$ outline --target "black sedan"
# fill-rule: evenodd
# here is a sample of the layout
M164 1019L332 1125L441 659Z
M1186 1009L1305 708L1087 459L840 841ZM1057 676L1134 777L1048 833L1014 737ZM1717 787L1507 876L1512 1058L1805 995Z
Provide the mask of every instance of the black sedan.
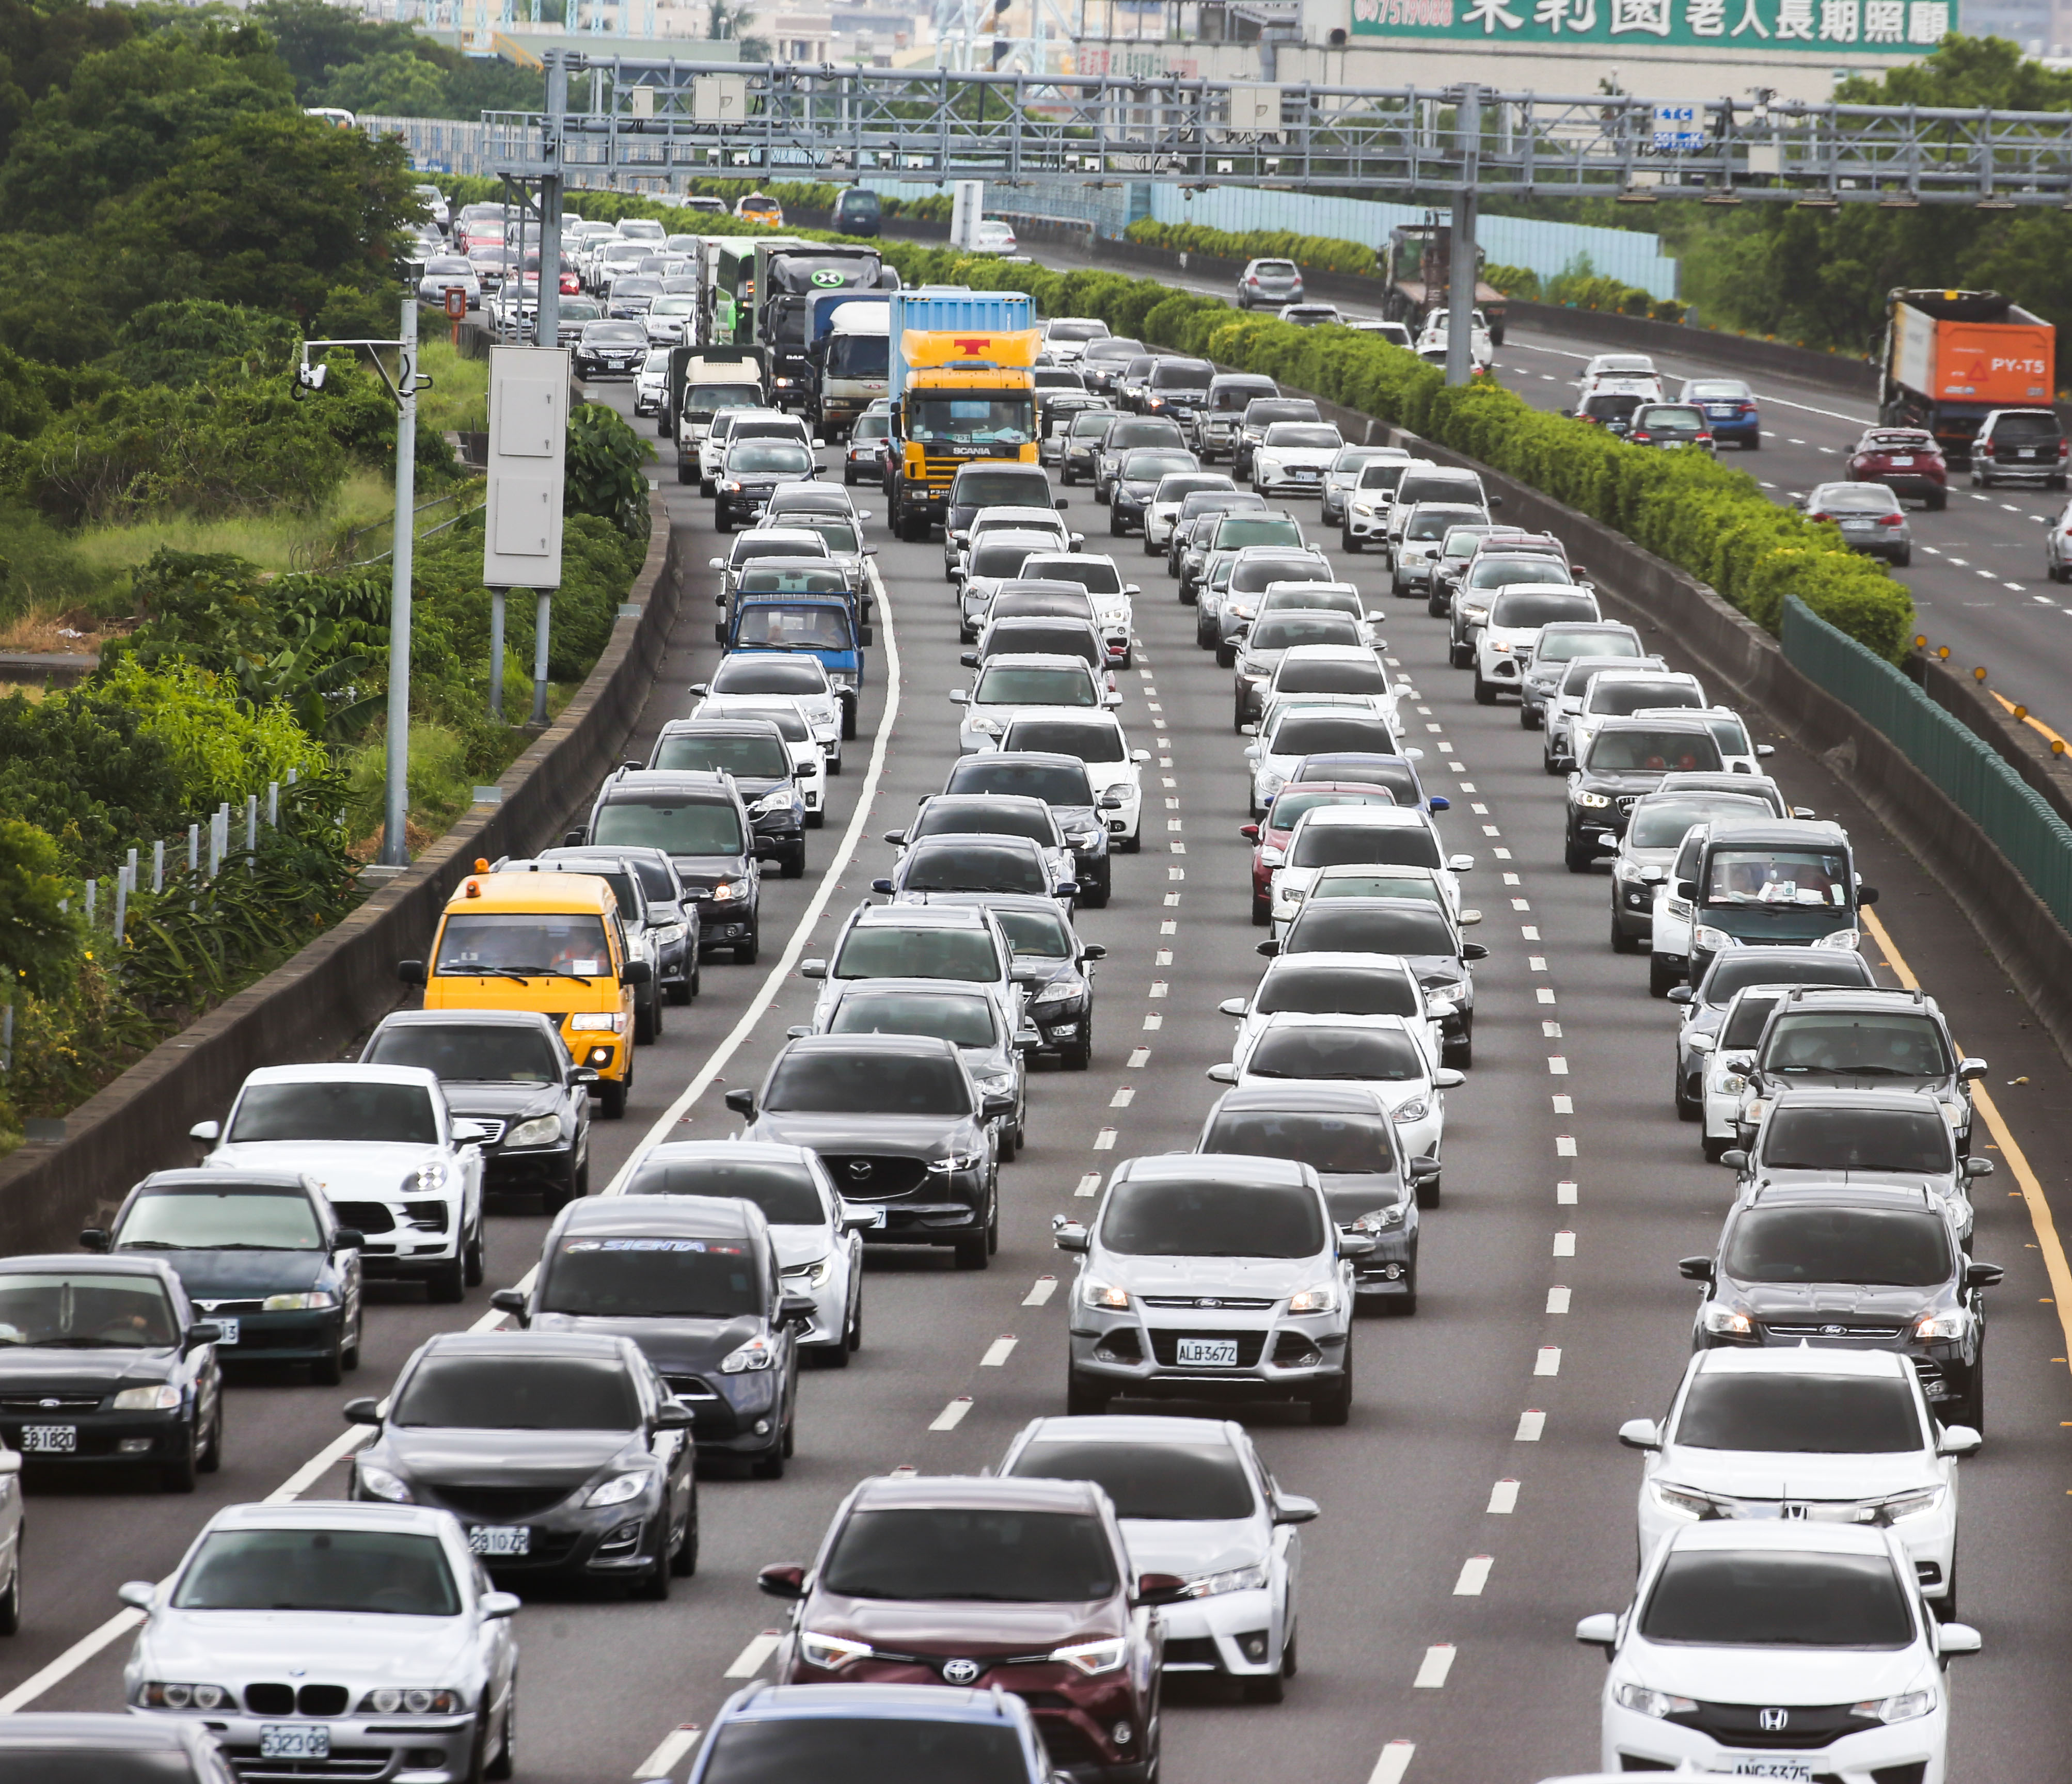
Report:
M318 1385L335 1385L360 1360L363 1320L360 1231L338 1225L323 1191L306 1176L274 1172L196 1169L155 1173L136 1186L124 1201L110 1229L86 1228L80 1236L86 1251L118 1256L162 1252L200 1313L220 1328L216 1346L220 1360L307 1363Z
M344 1409L347 1421L376 1426L380 1435L356 1457L349 1493L357 1499L438 1506L454 1513L467 1529L470 1547L498 1581L512 1585L541 1579L622 1582L643 1599L666 1599L672 1576L694 1573L699 1550L692 1413L673 1396L638 1346L625 1337L492 1331L440 1334L421 1346L403 1367L384 1419L375 1400L353 1400Z
M197 1472L214 1472L222 1461L223 1408L216 1322L200 1318L175 1270L162 1258L21 1255L0 1260L0 1434L30 1469L84 1463L121 1463L154 1472L168 1491L192 1492Z
M737 526L759 518L776 490L816 478L820 469L811 450L792 439L754 437L730 448L715 486L714 527L721 533L730 532Z
M589 1191L590 1126L597 1071L574 1063L552 1017L532 1011L413 1010L390 1013L370 1036L359 1063L424 1067L438 1075L457 1127L471 1130L483 1157L485 1190L540 1191L549 1214Z
M1023 1020L1041 1038L1030 1054L1050 1053L1068 1071L1084 1071L1091 1063L1095 1018L1092 964L1108 956L1104 944L1083 943L1056 900L1026 894L931 894L931 905L980 905L997 918L1012 950L1012 977L1024 997Z
M1728 1215L1716 1257L1686 1257L1679 1266L1684 1277L1706 1285L1694 1325L1693 1346L1815 1346L1896 1350L1912 1359L1926 1397L1940 1420L1984 1431L1985 1313L1982 1291L2003 1280L2000 1267L1971 1262L1958 1245L1930 1189L1839 1182L1758 1186Z
M580 379L634 378L649 351L645 326L638 321L605 319L586 324L574 350L572 361L573 375Z

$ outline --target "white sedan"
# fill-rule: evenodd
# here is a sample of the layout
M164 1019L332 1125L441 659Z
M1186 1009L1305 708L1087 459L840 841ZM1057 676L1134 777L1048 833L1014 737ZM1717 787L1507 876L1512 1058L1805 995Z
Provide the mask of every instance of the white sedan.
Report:
M1759 763L1774 754L1774 746L1753 743L1744 720L1736 710L1721 705L1694 709L1688 707L1644 708L1632 717L1699 721L1712 732L1722 758L1723 767L1728 772L1752 775L1768 773Z
M1120 705L1121 696L1107 691L1104 676L1079 658L1032 654L999 656L982 664L972 689L953 690L948 697L964 711L958 741L964 754L998 746L1001 736L1018 718L1078 716Z
M1233 1044L1233 1058L1248 1053L1266 1022L1276 1014L1290 1012L1348 1017L1386 1013L1403 1017L1422 1034L1429 1057L1436 1063L1443 1055L1443 1021L1456 1009L1449 1001L1429 999L1416 972L1400 956L1318 951L1274 958L1250 997L1227 999L1218 1006L1223 1013L1240 1019Z
M1253 454L1251 481L1261 494L1322 494L1325 479L1345 442L1336 426L1326 422L1277 422L1267 428Z
M204 1121L191 1128L191 1138L213 1147L202 1162L208 1167L306 1173L324 1191L339 1225L360 1230L365 1276L423 1281L434 1301L457 1302L483 1279L483 1154L450 1112L437 1075L416 1067L331 1064L260 1067L247 1075L225 1122Z
M1404 755L1410 760L1422 760L1423 750L1414 746L1399 750L1394 725L1366 698L1357 697L1292 696L1254 725L1242 727L1247 734L1258 734L1243 753L1250 767L1252 783L1250 816L1256 819L1282 789L1302 759L1313 754L1349 752Z
M1284 934L1324 869L1338 865L1401 865L1428 872L1442 892L1442 908L1456 924L1462 908L1458 874L1473 869L1474 857L1466 854L1446 855L1430 816L1417 808L1375 804L1318 806L1301 814L1290 833L1281 865L1274 869L1271 883L1271 913L1276 934Z
M996 746L1004 750L1053 753L1075 756L1084 764L1098 808L1104 811L1110 834L1123 853L1137 853L1141 848L1142 810L1141 769L1152 758L1149 750L1130 748L1119 721L1111 713L1052 713L1017 714L999 734ZM1112 795L1121 803L1112 808L1104 804Z

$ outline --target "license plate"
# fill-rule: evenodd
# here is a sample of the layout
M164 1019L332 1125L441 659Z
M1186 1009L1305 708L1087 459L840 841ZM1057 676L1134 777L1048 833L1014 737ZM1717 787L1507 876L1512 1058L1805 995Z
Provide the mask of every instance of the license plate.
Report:
M1893 456L1889 462L1891 466L1896 468L1913 467L1916 462L1913 456Z
M241 1320L237 1317L219 1317L214 1322L219 1326L220 1336L217 1342L220 1345L228 1346L237 1345L240 1342Z
M72 1453L76 1450L77 1426L68 1425L25 1425L22 1429L20 1448L23 1453Z
M1868 530L1873 524L1870 520L1845 520L1841 523L1844 530Z
M331 1729L323 1724L261 1724L259 1733L259 1757L262 1760L327 1760L330 1757Z
M531 1531L528 1527L470 1526L467 1531L470 1550L475 1555L495 1557L523 1556L529 1555Z
M2024 459L2033 459L2036 456L2036 451L2033 449L2020 449L2017 456Z
M1803 1784L1809 1784L1813 1774L1810 1760L1752 1757L1737 1757L1732 1768L1735 1775L1799 1781Z
M1181 1338L1177 1343L1177 1360L1180 1364L1208 1367L1235 1367L1237 1362L1238 1343L1233 1339Z

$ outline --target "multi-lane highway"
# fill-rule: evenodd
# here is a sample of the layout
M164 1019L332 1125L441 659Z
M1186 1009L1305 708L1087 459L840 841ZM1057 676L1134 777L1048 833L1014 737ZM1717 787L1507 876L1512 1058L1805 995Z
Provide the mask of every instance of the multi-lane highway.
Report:
M1669 1103L1671 1007L1646 996L1645 966L1605 947L1605 877L1564 871L1558 792L1511 707L1478 708L1444 656L1442 627L1410 602L1394 604L1388 652L1416 689L1404 708L1432 790L1448 795L1447 845L1476 855L1469 902L1483 911L1475 1067L1449 1101L1445 1202L1425 1222L1419 1313L1357 1326L1359 1399L1346 1428L1311 1428L1300 1412L1251 1420L1277 1478L1323 1504L1307 1542L1301 1674L1273 1708L1174 1692L1165 1735L1172 1784L1228 1784L1300 1768L1326 1784L1515 1784L1595 1764L1601 1659L1570 1639L1578 1615L1622 1606L1634 1574L1635 1459L1613 1441L1622 1419L1659 1414L1684 1364L1695 1296L1674 1260L1711 1247L1729 1189ZM1143 588L1121 715L1147 764L1144 852L1116 859L1112 904L1078 919L1086 939L1105 943L1093 1069L1034 1076L1028 1150L1004 1172L1001 1246L985 1273L955 1273L946 1254L872 1254L863 1350L847 1371L804 1376L796 1457L783 1481L705 1480L701 1572L664 1605L541 1597L522 1611L520 1778L551 1784L684 1775L689 1738L737 1684L763 1670L781 1609L754 1585L763 1564L809 1559L832 1510L859 1477L895 1469L977 1471L1030 1416L1063 1409L1065 1260L1050 1247L1051 1217L1087 1211L1087 1187L1120 1157L1192 1145L1231 1030L1215 1005L1250 989L1260 967L1248 910L1242 740L1231 734L1229 676L1200 651L1160 563L1116 541ZM1987 1642L1955 1681L1954 1773L1979 1780L2059 1775L2059 1684L2072 1659L2060 1581L2072 1501L2066 1330L2045 1264L2052 1204L2071 1211L2072 1080L1951 902L1819 767L1782 749L1775 766L1793 797L1849 824L1892 940L1873 956L1893 978L1910 967L1946 1005L1966 1050L1989 1057L2000 1174L1982 1185L1975 1255L2008 1268L1992 1298L1988 1443L1964 1468L1963 1609ZM878 837L939 783L956 750L957 630L936 546L894 542L866 495L886 594L862 727L802 881L767 882L762 963L709 968L703 995L643 1056L628 1119L596 1128L600 1186L647 1141L730 1132L723 1089L755 1081L815 989L795 972L890 859ZM531 1267L545 1224L535 1208L492 1206L487 1283L460 1308L428 1307L413 1289L380 1292L357 1379L335 1391L264 1376L238 1379L230 1397L224 1469L187 1499L86 1482L31 1493L26 1627L0 1646L1 1708L116 1708L127 1643L115 1586L164 1574L211 1507L247 1498L340 1491L343 1400L382 1390L429 1332L491 1318L486 1297ZM709 575L697 569L629 756L690 701L710 661ZM711 555L707 507L675 485L666 446L660 484L694 566ZM1096 548L1110 542L1083 489L1067 513ZM1514 341L1510 355L1560 372L1552 345ZM1783 442L1751 466L1775 478L1798 450ZM1339 565L1372 591L1381 586L1368 556ZM2006 1169L2012 1138L2041 1179ZM1978 519L1961 496L1946 520L1954 530Z

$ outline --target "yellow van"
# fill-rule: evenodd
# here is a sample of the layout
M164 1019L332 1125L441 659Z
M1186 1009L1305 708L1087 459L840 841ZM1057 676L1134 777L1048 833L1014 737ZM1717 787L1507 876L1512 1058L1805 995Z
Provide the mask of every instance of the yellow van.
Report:
M492 874L487 861L477 861L475 871L454 890L440 920L430 961L399 961L398 975L405 984L424 986L426 1009L520 1009L547 1013L557 1022L575 1063L596 1070L602 1114L610 1119L623 1118L632 1083L636 988L648 982L650 963L630 956L612 888L602 878L578 874Z

